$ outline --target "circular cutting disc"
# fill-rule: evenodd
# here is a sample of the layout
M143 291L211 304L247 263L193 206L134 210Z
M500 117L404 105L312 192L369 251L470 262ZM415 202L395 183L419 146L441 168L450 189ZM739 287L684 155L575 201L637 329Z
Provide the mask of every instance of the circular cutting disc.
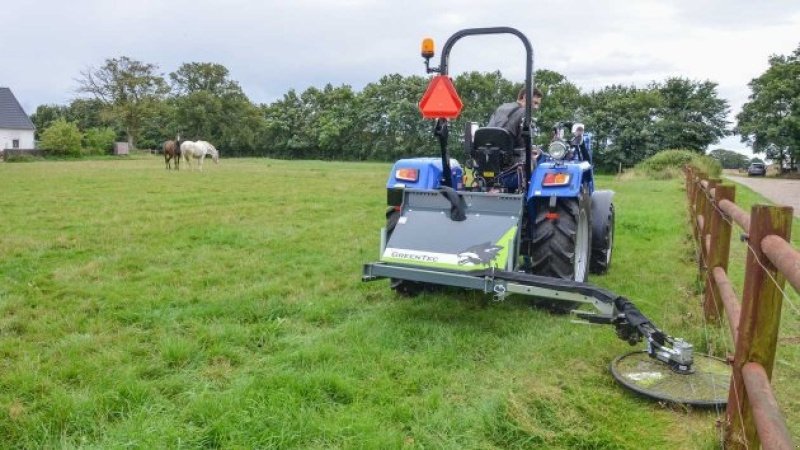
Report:
M706 407L721 407L727 403L731 373L731 368L724 360L710 356L697 354L693 355L693 374L681 374L674 371L666 364L650 357L645 351L638 351L617 357L611 364L611 371L616 380L627 388L646 396L659 400L675 403Z

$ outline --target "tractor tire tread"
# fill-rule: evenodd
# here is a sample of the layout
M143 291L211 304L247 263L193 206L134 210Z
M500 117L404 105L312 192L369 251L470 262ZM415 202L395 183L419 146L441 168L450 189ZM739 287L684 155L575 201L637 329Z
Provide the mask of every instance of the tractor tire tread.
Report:
M590 261L589 268L591 274L604 274L608 272L611 262L608 253L613 251L614 225L615 218L613 204L609 210L605 219L605 226L603 234L599 239L596 235L592 242Z

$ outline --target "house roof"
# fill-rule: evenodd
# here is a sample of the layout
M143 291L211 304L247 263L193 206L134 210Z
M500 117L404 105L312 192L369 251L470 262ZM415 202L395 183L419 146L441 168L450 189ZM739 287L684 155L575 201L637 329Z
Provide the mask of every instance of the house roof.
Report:
M17 100L9 88L4 87L0 87L0 128L15 129L36 130L34 125Z

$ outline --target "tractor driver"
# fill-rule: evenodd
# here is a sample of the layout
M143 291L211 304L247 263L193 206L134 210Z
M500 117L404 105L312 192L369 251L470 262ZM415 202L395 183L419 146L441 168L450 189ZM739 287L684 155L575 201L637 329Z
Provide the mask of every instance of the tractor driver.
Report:
M511 134L515 149L524 149L525 145L522 132L522 124L525 112L526 89L522 88L519 92L516 101L500 105L492 115L487 126L492 127L504 128ZM497 177L501 185L511 193L519 188L524 177L524 156L518 153L516 161L508 167L503 168L502 173ZM539 89L534 88L532 93L531 106L533 111L539 109L543 95ZM540 153L538 149L532 148L532 157L535 161ZM531 133L533 133L533 125L531 125Z
M522 134L522 123L525 113L524 109L526 96L525 87L519 91L516 101L503 104L498 107L492 115L487 126L505 128L512 136L514 140L514 148L520 148L525 147ZM534 88L531 103L533 112L539 109L542 99L542 93L538 88Z

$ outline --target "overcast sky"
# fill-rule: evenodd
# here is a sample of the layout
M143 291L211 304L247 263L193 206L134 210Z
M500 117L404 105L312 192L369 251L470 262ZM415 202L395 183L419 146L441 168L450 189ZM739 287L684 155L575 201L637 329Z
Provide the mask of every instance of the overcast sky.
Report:
M512 26L524 32L534 44L534 67L556 70L586 91L617 83L641 86L673 76L718 82L720 96L731 104L730 122L750 94L746 83L766 70L770 54L790 54L800 43L800 0L755 1L750 0L504 1L409 1L349 0L239 1L179 0L172 1L0 0L3 21L0 27L0 86L9 86L30 115L42 103L66 103L75 97L76 77L89 66L101 66L106 58L125 56L157 64L165 76L184 62L213 62L225 65L253 102L272 102L291 88L301 91L310 86L349 84L358 89L388 73L424 74L418 45L423 37L434 37L439 50L449 35L463 27ZM509 80L524 80L524 52L513 36L465 38L451 52L451 74L469 70L489 71L500 69ZM719 146L747 153L737 137L725 139Z

